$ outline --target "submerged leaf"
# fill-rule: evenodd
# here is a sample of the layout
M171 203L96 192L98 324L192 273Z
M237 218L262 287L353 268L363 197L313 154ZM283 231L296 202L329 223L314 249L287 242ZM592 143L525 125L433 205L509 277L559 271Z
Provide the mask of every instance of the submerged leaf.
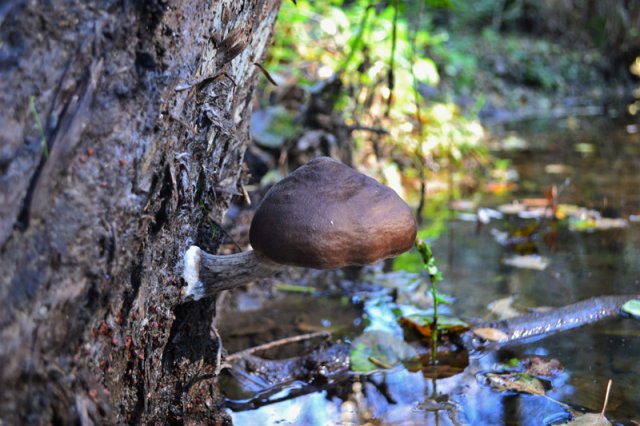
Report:
M558 359L545 359L538 356L531 356L533 357L526 358L522 360L522 364L525 369L525 373L537 377L550 377L555 376L562 372L565 369Z
M354 340L351 347L350 358L352 370L357 372L366 373L381 369L387 369L418 357L416 350L405 342L399 337L387 332L380 330L374 330L366 332Z
M534 377L524 373L506 373L502 374L496 373L487 373L485 376L490 387L497 391L504 392L515 392L526 393L534 395L545 395L545 390L541 381Z
M499 320L516 317L522 313L514 308L513 305L515 300L515 296L509 296L496 300L490 303L487 307L491 316Z

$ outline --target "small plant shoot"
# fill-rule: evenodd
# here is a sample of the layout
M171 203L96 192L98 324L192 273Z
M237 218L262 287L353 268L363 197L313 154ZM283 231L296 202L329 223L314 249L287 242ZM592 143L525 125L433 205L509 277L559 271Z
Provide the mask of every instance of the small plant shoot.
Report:
M431 286L431 293L433 301L433 312L432 329L433 331L431 337L432 341L431 354L431 363L435 365L437 361L438 321L438 305L444 300L438 295L436 283L442 280L442 275L437 266L430 245L417 238L415 246L420 255Z

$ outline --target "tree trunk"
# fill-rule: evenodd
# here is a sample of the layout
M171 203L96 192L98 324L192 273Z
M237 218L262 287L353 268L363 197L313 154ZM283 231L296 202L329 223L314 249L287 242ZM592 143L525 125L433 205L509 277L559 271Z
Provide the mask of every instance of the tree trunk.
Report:
M191 243L215 253L215 229L232 196L241 192L241 163L246 145L253 88L270 37L280 0L200 0L106 1L64 0L42 1L7 0L0 5L0 298L0 424L177 423L228 423L215 382L219 346L211 322L215 312L211 300L180 304L182 255Z

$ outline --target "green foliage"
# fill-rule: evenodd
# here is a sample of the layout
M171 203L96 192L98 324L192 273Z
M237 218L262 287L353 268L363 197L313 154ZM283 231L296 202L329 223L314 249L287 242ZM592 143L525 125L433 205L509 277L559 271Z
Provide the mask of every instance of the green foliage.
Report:
M634 299L627 301L621 308L623 312L628 314L636 318L640 318L640 300L636 299Z
M481 142L484 137L484 131L478 121L452 102L447 87L440 78L443 74L470 86L474 79L476 63L473 57L452 52L445 45L449 38L446 32L434 30L432 19L435 14L452 6L449 0L420 0L379 3L368 0L312 2L300 0L295 7L292 3L283 3L275 33L275 40L268 66L271 72L292 76L299 84L308 85L335 75L339 76L347 89L337 103L348 123L372 127L384 127L388 132L376 149L383 150L378 158L382 163L391 161L391 157L411 159L411 163L403 168L404 175L420 176L426 157L461 168L463 159L473 152L484 151ZM354 136L357 149L355 161L359 161L373 154L372 135L366 132L355 132Z

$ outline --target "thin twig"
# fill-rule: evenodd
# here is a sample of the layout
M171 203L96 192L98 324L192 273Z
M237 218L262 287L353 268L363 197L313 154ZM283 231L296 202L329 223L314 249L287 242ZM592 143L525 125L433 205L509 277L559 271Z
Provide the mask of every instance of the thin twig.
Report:
M350 126L345 126L348 131L364 131L381 134L389 134L389 131L383 127L377 127L361 125L348 125Z
M264 66L257 62L254 62L254 64L262 73L269 82L275 86L278 86L277 82L274 79L266 69Z
M611 388L612 386L612 381L613 380L609 379L606 391L605 398L600 416L598 423L599 424L601 424L604 418L605 411L607 406Z
M397 31L399 8L399 0L394 0L394 12L392 28L392 42L389 62L388 79L389 96L387 100L387 108L385 113L385 117L389 116L393 101L393 95L395 83L394 68L395 60L395 56L397 41Z
M418 206L416 210L416 221L421 226L423 219L423 212L426 202L426 162L425 153L423 150L423 146L424 129L421 111L421 100L418 88L418 82L415 74L413 65L415 60L418 55L416 43L417 34L421 24L423 9L423 2L417 14L417 19L412 29L412 33L410 39L410 44L412 49L411 68L411 73L413 85L414 102L416 110L415 117L417 123L418 133L418 142L416 148L416 154L419 164L420 188L420 197Z
M301 335L288 337L243 350L230 355L226 358L226 362L230 363L234 361L245 357L254 353L271 349L293 343L310 340L316 338L322 338L326 340L331 337L331 333L326 331L320 331Z

